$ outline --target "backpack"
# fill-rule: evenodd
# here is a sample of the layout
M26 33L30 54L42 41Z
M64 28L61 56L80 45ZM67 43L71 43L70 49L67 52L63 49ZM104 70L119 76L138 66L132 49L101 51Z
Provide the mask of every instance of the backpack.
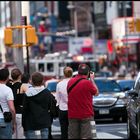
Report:
M54 96L52 94L51 96L51 100L50 113L53 118L57 118L59 115L59 108L60 107L56 106L57 102ZM50 94L51 94L51 93L50 92Z
M14 102L16 113L21 113L22 111L23 106L23 102L24 94L17 94L19 90L20 93L20 88L22 84L21 82L18 82L14 83L14 84L10 86L13 92L14 98Z

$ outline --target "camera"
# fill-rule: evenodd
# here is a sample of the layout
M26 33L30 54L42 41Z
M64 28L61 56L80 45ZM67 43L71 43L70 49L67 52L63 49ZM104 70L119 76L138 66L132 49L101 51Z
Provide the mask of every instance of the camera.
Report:
M90 78L90 74L94 74L94 72L92 71L90 71L88 77L89 78Z

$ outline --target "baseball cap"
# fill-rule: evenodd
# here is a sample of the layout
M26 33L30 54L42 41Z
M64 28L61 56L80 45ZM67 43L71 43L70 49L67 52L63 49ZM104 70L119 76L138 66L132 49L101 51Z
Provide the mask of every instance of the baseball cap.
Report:
M85 75L87 75L90 70L89 66L86 64L80 64L78 68L78 74Z

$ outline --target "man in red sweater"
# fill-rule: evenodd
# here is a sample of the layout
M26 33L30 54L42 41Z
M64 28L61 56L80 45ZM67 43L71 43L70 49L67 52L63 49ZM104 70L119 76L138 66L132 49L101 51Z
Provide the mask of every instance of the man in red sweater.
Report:
M93 96L98 96L99 93L96 85L94 82L94 73L90 74L90 69L88 65L84 64L80 64L78 68L78 75L77 75L69 80L67 88L68 92L68 112L69 124L68 135L69 139L93 139L93 136L92 125L94 121L94 111L92 101ZM81 80L69 91L69 90L74 83L81 78ZM88 80L88 77L90 77L90 80Z

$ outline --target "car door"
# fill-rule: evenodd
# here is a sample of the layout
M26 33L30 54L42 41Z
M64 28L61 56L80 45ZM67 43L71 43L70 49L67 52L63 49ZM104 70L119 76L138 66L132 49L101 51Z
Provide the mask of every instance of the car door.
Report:
M128 92L128 103L127 107L128 115L129 125L131 128L131 132L132 130L134 134L138 136L139 136L140 130L139 131L140 123L140 116L139 118L140 114L140 72L135 82L134 86L132 90Z

